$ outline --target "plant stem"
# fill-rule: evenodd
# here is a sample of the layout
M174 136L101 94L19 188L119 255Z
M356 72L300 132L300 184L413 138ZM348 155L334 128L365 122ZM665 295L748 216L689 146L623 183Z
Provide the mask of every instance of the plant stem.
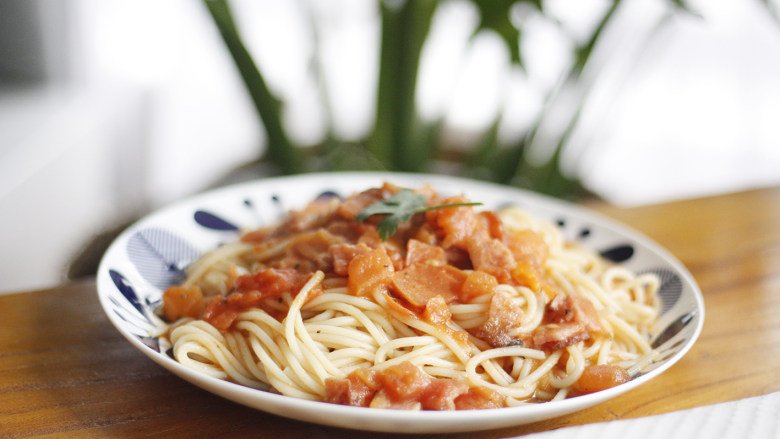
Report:
M407 171L418 171L423 169L430 160L434 145L415 142L414 132L416 116L415 101L417 76L423 44L429 32L434 12L439 2L431 0L407 0L401 4L381 2L380 8L382 17L380 63L378 87L376 121L367 148L374 158L384 165L387 169Z
M577 50L574 62L557 86L552 89L547 98L544 107L529 132L516 144L511 147L512 153L507 154L507 157L517 161L511 165L514 174L508 179L516 181L523 180L535 189L545 193L559 192L564 187L575 185L574 181L564 176L560 167L560 158L563 150L566 145L570 134L579 119L579 114L587 92L582 93L578 107L568 124L566 129L555 146L553 153L547 163L533 171L534 168L527 161L526 155L529 147L533 144L539 129L545 121L554 101L563 89L574 86L588 62L605 29L619 7L621 0L615 0L601 19L587 42ZM531 181L536 179L541 176L541 181ZM531 174L535 174L536 178L529 178ZM557 178L560 182L552 181Z
M279 171L286 174L298 173L305 170L304 158L302 152L291 143L283 128L281 120L281 104L270 91L262 74L254 62L252 57L245 46L238 31L229 6L225 0L203 0L214 21L237 67L267 134L267 143L266 154L268 159L277 166Z

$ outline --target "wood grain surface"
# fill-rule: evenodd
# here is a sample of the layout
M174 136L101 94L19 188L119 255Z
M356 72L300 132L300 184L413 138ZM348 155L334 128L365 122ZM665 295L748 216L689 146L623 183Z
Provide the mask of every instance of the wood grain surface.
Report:
M0 437L154 437L177 438L210 437L330 438L389 437L393 435L330 428L294 421L246 408L208 393L175 377L140 353L117 332L100 309L93 280L86 280L48 290L0 296ZM780 391L780 187L622 210L597 201L586 205L644 233L674 254L688 267L704 293L706 316L701 337L688 354L678 363L652 381L606 403L581 412L533 424L504 429L449 435L424 435L420 437L498 438L587 423L651 415Z

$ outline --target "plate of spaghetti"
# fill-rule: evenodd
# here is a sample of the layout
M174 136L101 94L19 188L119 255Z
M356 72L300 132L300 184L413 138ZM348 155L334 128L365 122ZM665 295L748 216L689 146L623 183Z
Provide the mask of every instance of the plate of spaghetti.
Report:
M686 354L700 333L704 316L702 294L688 271L666 250L629 228L579 206L510 187L446 176L391 173L326 173L273 178L213 190L161 209L130 226L110 245L101 262L97 278L98 298L112 324L139 350L176 375L215 394L256 409L307 422L385 432L460 432L513 426L568 414L613 398L659 375Z

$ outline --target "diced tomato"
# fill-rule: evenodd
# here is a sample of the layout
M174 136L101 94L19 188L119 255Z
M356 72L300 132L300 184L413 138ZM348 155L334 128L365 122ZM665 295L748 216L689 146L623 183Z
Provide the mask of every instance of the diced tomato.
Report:
M280 269L268 268L249 275L240 276L236 279L235 288L235 293L242 293L254 291L259 291L263 298L271 298L276 297L285 292L297 291L309 278L311 274L306 274L300 273L294 269ZM240 299L236 296L235 303L239 303Z
M441 379L433 378L427 386L423 394L420 398L420 402L423 409L428 410L456 410L456 399L469 391L469 386L465 382L452 379Z
M389 282L391 275L394 271L394 266L384 247L380 247L363 254L356 255L349 264L348 269L348 289L352 295L368 295L376 288L382 288Z
M240 312L252 307L259 307L266 299L275 298L286 292L296 294L310 278L312 274L304 274L292 269L278 269L270 268L248 275L237 277L234 291L226 296L218 296L210 301L201 318L222 331L228 330Z
M201 318L219 330L224 331L228 330L239 314L244 309L241 306L229 303L225 297L221 296L215 296L209 303Z
M164 315L167 321L172 322L182 317L198 318L207 306L203 299L203 292L198 286L190 288L178 286L170 286L163 294L163 307Z
M410 239L407 243L407 248L405 262L405 266L410 266L416 263L432 263L435 265L444 265L446 262L444 251L442 247L428 244L415 239Z
M504 241L518 262L525 261L537 267L541 267L549 256L550 249L542 235L532 230L526 229L523 230L513 231L504 235Z
M426 222L419 227L414 234L413 237L415 240L431 245L437 245L438 239L435 232L433 228L430 224Z
M471 387L466 393L459 396L455 399L455 406L457 410L484 409L498 408L503 407L504 403L505 397L499 393L485 387Z
M397 365L386 368L378 374L378 379L381 384L383 389L390 395L393 400L418 399L422 394L427 386L433 378L429 375L425 374L421 369L408 362L404 362Z
M481 232L487 234L483 222L479 220L477 213L470 206L460 206L447 208L430 210L426 212L426 219L444 238L441 246L445 248L452 246L465 248L465 238ZM471 201L466 198L461 196L455 196L444 199L441 204L446 204L467 203Z
M371 369L358 369L351 373L346 378L340 379L329 378L325 380L326 392L325 401L327 402L354 406L367 407L380 387L375 371Z
M413 408L418 407L424 410L455 410L455 399L468 391L469 387L465 382L451 379L434 378L424 372L418 367L408 362L403 362L380 371L377 375L378 380L381 384L381 388L370 404L371 407L398 408Z
M503 406L504 397L490 389L478 387L470 388L465 382L454 379L433 377L408 361L379 370L359 369L349 374L345 379L326 379L326 401L347 405L380 408L440 410L497 408Z
M423 319L433 324L446 329L447 324L451 321L452 314L445 300L440 296L435 296L428 301L422 314Z
M520 261L517 265L511 272L512 279L517 285L526 287L534 291L539 291L543 285L541 280L542 276L541 270L536 266L526 261Z
M483 211L478 214L481 221L490 238L502 240L504 236L504 230L503 223L495 212L491 211Z
M492 294L498 285L497 279L491 274L481 271L471 271L468 274L463 284L460 297L462 301L467 302L476 297L487 294Z
M630 375L622 368L616 365L592 365L586 367L578 381L574 385L574 390L580 394L586 394L610 388L626 382L631 379Z

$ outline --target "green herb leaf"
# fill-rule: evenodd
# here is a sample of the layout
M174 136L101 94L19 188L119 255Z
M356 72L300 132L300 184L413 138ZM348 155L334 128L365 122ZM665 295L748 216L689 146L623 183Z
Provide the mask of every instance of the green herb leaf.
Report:
M387 216L381 220L377 227L381 239L385 241L396 231L400 224L409 220L414 214L431 210L451 207L470 206L480 205L483 203L458 203L433 206L426 206L426 199L424 195L415 193L408 189L403 190L389 198L378 201L364 209L357 217L357 221L362 222L373 215L380 214L386 214Z

